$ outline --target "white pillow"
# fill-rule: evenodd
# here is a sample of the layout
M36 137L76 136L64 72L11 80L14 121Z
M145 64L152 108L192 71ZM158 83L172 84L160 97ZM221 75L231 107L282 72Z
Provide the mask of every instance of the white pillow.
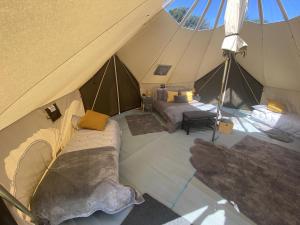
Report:
M267 105L255 105L251 107L255 109L258 110L263 109L267 109Z
M272 111L268 110L267 105L255 105L251 107L258 111L265 113L268 113Z

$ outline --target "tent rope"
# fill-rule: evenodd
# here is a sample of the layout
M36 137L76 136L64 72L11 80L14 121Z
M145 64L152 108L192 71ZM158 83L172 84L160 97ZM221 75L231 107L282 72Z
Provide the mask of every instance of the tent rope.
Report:
M93 110L96 102L98 98L99 93L102 86L103 81L106 75L109 64L110 64L111 58L109 59L104 72L99 85L97 90L96 95L94 99L93 104L91 110Z
M236 61L237 60L234 60L242 76L251 92L251 93L255 100L258 105L259 103L259 102L250 85L243 72L240 66Z
M120 104L120 99L119 90L118 75L117 71L116 62L115 55L113 55L114 65L115 79L116 85L117 99L118 107L118 111L119 115L121 113Z
M215 76L220 69L224 66L224 64L220 64L216 70L210 77L199 89L199 91L205 87Z

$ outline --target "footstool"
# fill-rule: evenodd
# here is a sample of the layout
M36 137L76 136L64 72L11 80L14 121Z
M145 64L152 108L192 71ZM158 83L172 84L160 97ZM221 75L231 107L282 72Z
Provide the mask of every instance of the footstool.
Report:
M191 126L198 125L202 127L207 127L213 129L214 129L214 125L215 121L216 113L205 111L197 110L199 111L191 111L183 112L182 129L186 130L186 134L189 135L189 131Z

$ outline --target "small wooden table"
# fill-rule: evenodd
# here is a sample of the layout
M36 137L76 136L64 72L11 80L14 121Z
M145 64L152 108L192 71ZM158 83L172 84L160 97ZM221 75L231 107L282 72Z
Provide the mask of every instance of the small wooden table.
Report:
M141 96L142 100L142 108L144 112L147 111L153 112L152 111L153 98L150 96Z
M208 127L214 129L214 125L215 121L216 113L214 113L207 111L203 111L199 110L197 111L193 111L183 112L182 129L186 130L187 135L189 135L189 131L191 126L198 125L205 126L203 127Z

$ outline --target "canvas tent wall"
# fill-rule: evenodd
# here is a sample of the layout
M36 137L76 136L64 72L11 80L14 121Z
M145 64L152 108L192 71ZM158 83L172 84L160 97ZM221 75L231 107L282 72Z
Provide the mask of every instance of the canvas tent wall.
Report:
M251 106L259 104L260 102L263 90L263 85L261 84L237 62L233 59L231 62L227 87L225 98L224 105L225 106L233 108L241 108L251 110ZM199 94L201 102L207 103L211 103L216 104L218 97L220 94L223 73L224 67L224 63L223 63L195 82L194 86L197 93Z
M161 11L148 22L146 26L140 31L128 42L117 53L120 58L134 74L139 82L142 89L148 89L163 83L178 85L193 86L194 81L204 76L224 61L222 54L221 46L224 36L224 26L218 26L214 29L198 30L197 31L186 28L176 22L166 11ZM290 92L289 96L294 96L292 102L296 104L295 108L300 108L300 103L296 101L300 93L300 82L296 82L300 77L300 52L298 46L300 46L300 17L298 16L287 21L265 24L246 22L240 34L245 40L249 46L246 57L238 56L237 60L243 68L249 72L255 79L268 88L268 93L272 89L281 89ZM159 64L170 65L172 66L169 72L166 76L155 76L153 73Z
M141 106L140 89L139 85L135 78L128 69L119 59L117 56L112 56L95 75L80 88L81 95L84 103L85 109L91 109L111 116L121 112L127 111L131 109L137 108Z
M0 58L0 78L1 82L0 95L0 130L24 116L35 109L45 104L76 90L94 75L108 59L132 37L136 34L141 27L154 15L162 9L162 0L128 0L124 1L116 0L108 0L88 1L84 0L70 1L66 0L56 1L51 0L35 1L22 1L2 0L0 6L0 47L1 51Z

